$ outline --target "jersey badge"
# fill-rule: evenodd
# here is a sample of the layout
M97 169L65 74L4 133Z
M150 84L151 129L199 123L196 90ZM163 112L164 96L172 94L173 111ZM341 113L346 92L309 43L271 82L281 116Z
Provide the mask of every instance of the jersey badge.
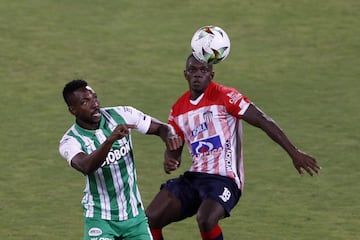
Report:
M207 111L203 113L203 117L205 121L209 123L210 122L212 122L213 116L213 112L211 111Z
M211 138L200 140L202 141L195 142L191 144L192 148L192 154L195 155L202 155L211 154L211 152L218 149L222 147L221 141L219 136L216 136Z

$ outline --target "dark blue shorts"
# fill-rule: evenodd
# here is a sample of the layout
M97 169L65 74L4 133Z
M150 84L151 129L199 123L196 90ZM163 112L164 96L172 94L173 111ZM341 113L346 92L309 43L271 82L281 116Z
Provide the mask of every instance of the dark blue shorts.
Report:
M187 172L177 178L171 179L161 185L161 188L165 188L174 193L181 202L182 206L182 217L191 217L196 213L200 205L204 200L209 199L213 200L221 204L225 210L226 214L226 217L230 216L231 209L236 205L239 200L241 195L241 191L232 179L222 176L212 174L193 172Z

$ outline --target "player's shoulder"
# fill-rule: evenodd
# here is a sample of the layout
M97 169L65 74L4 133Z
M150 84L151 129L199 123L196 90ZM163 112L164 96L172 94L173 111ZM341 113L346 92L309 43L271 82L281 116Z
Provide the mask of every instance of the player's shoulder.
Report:
M107 112L108 113L115 112L119 114L131 114L135 111L137 111L137 109L131 106L113 106L109 107L104 107L100 110Z
M212 92L208 95L215 96L218 98L224 99L238 99L245 98L247 97L240 92L240 91L233 87L227 86L217 83L214 82L214 84L212 88Z
M76 137L75 139L73 132L74 130L74 125L66 131L63 135L60 140L60 145L61 145L65 144L69 142L76 141Z
M181 95L175 102L172 107L172 108L176 108L177 107L182 106L189 101L190 97L190 91L187 91Z
M210 86L210 90L215 93L222 94L228 94L230 92L239 92L238 90L233 87L227 86L213 81Z
M75 124L72 125L72 126L65 131L61 138L61 140L69 136L71 136L71 134L74 130L75 128Z

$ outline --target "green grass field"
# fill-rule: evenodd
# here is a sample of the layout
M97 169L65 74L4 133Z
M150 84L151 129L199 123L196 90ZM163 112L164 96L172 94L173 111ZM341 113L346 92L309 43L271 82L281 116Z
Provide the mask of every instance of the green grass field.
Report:
M64 84L71 79L84 78L96 89L103 106L118 105L131 105L166 122L170 106L187 87L183 77L184 62L190 51L190 40L194 31L201 26L211 24L219 25L228 32L232 43L231 53L226 61L215 66L215 80L240 90L277 121L297 146L316 157L323 168L319 177L298 176L288 156L262 132L244 124L246 183L245 192L230 217L220 222L226 239L255 240L259 239L276 240L359 240L360 214L359 108L360 74L360 2L356 0L301 0L297 1L275 0L174 1L166 0L153 1L47 0L22 1L18 0L1 0L0 11L1 150L0 155L0 238L13 240L32 239L82 239L82 214L80 202L85 181L83 176L68 166L58 153L58 141L74 119L68 112L61 95ZM134 141L140 187L145 205L149 203L163 181L187 169L190 163L186 151L181 170L170 176L162 172L163 144L159 139L134 133ZM191 218L165 228L166 240L200 239L195 219Z

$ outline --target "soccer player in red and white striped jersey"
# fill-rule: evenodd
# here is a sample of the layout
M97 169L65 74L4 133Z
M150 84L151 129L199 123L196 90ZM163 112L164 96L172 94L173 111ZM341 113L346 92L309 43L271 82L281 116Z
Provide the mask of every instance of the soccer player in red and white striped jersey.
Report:
M209 239L222 240L223 236L219 223L220 219L230 216L231 209L238 203L244 187L244 177L242 139L242 120L261 129L287 152L291 158L296 169L301 175L306 171L310 176L319 172L320 167L315 159L295 147L277 124L244 95L237 90L220 84L213 81L214 74L212 65L198 61L194 56L190 55L187 60L184 74L190 89L182 95L171 108L168 121L186 145L192 159L192 164L189 170L177 178L171 179L162 185L160 191L155 197L146 210L152 234L155 240L163 240L162 228L171 223L196 215L199 228L202 239ZM178 168L181 162L182 148L173 151L165 150L164 171L170 173Z

